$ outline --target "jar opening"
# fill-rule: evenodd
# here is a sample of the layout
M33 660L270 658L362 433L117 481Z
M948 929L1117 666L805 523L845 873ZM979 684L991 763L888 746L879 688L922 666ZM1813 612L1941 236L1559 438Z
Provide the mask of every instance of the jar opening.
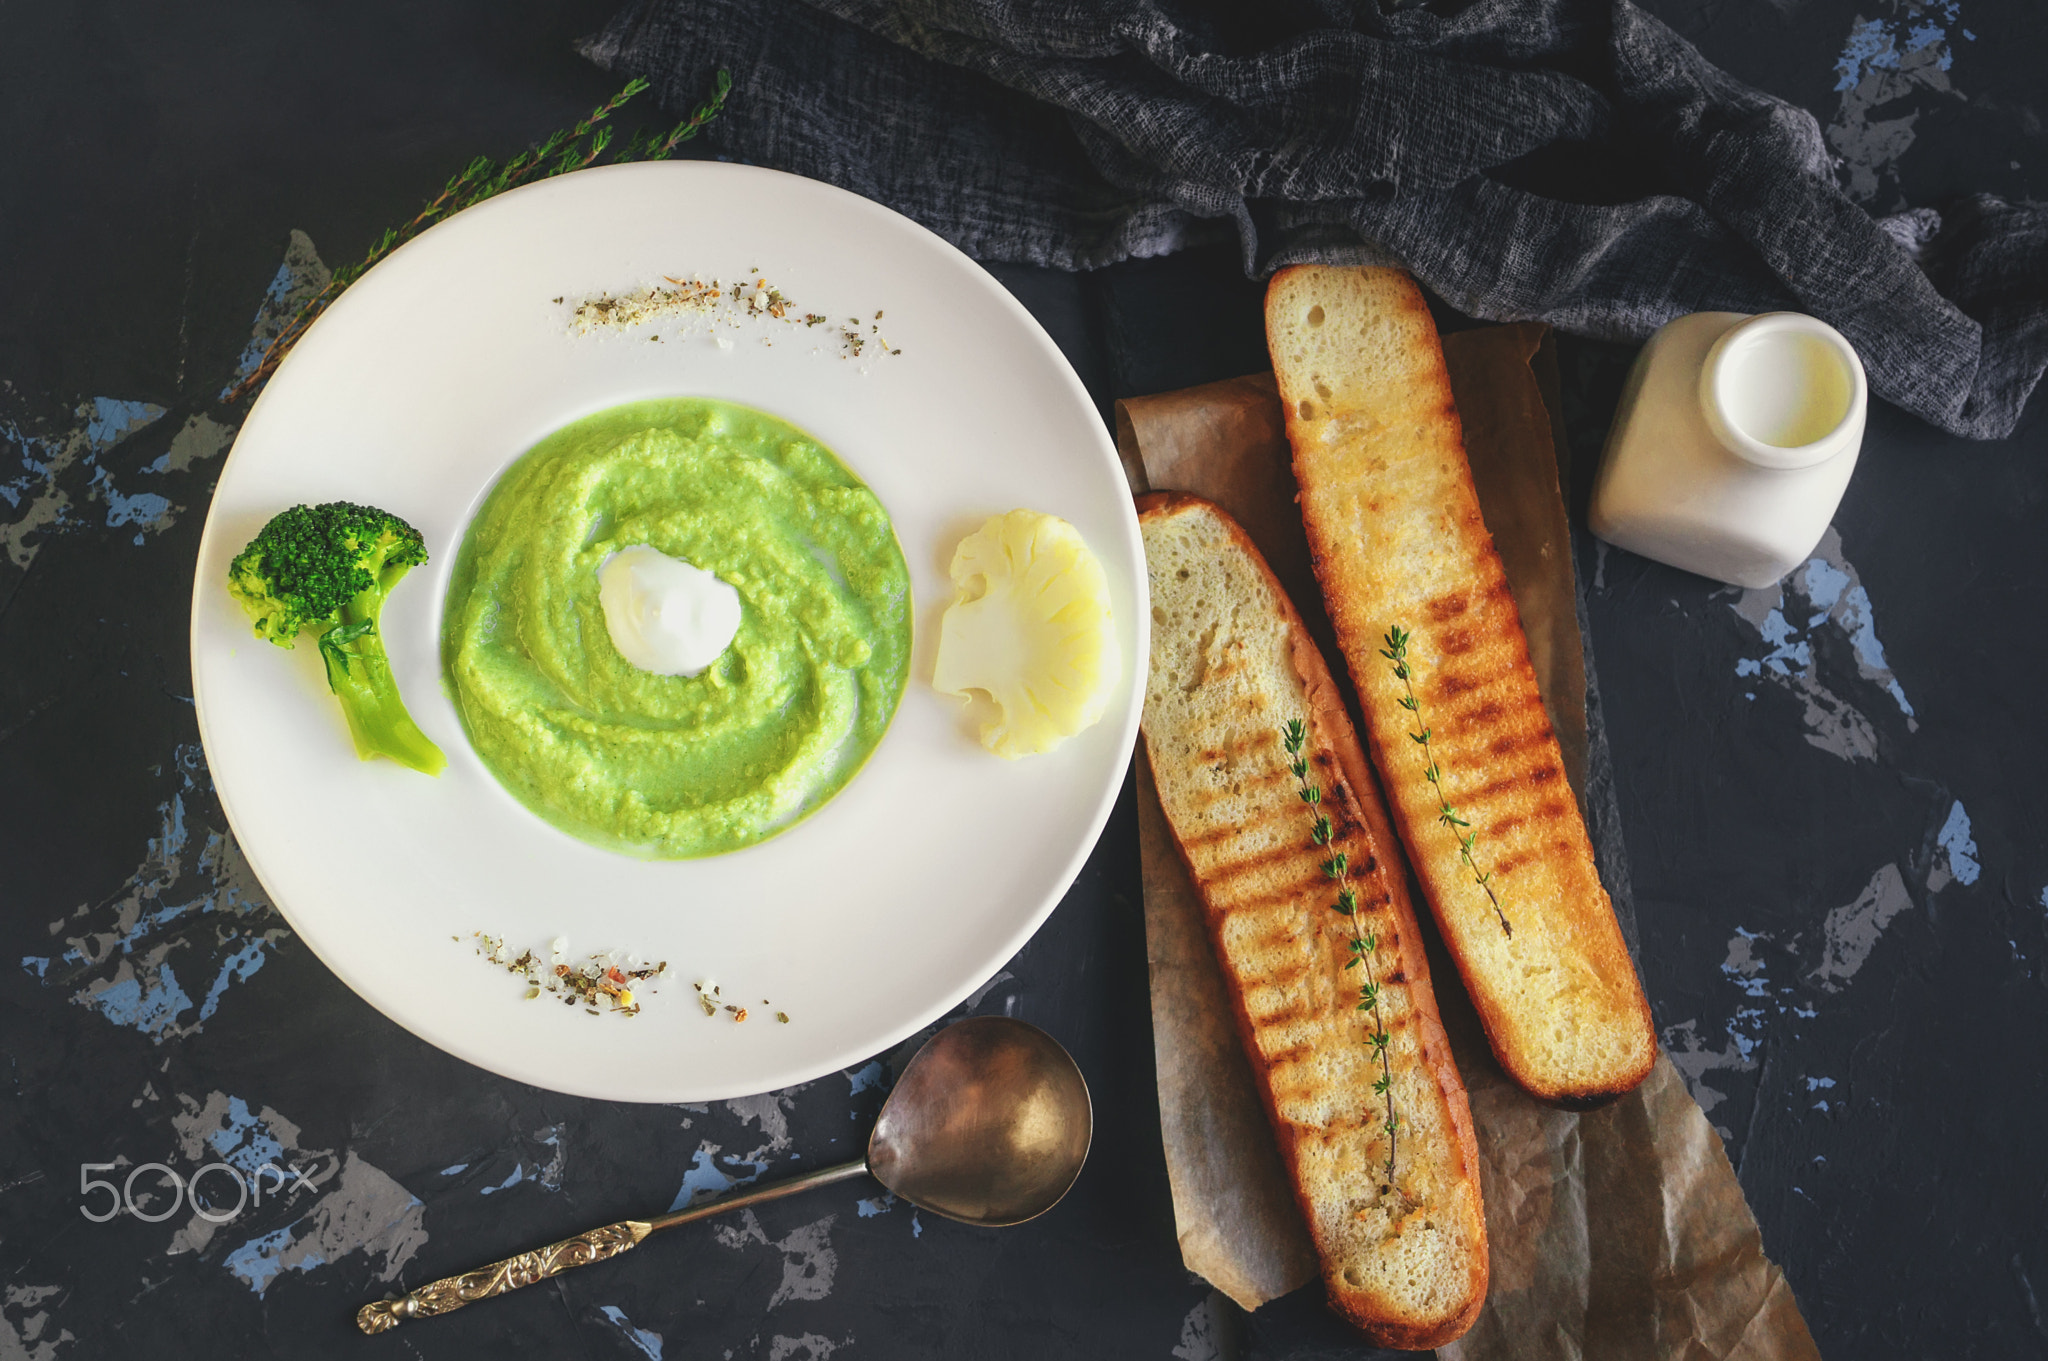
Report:
M1817 443L1832 433L1849 414L1854 394L1854 376L1838 348L1823 336L1804 330L1773 330L1741 338L1724 356L1717 386L1723 417L1734 429L1756 441L1776 448L1793 449Z
M1819 319L1796 313L1768 313L1740 321L1721 336L1707 352L1698 392L1709 427L1730 453L1754 465L1775 470L1798 470L1830 459L1861 432L1866 384L1861 363L1847 339Z

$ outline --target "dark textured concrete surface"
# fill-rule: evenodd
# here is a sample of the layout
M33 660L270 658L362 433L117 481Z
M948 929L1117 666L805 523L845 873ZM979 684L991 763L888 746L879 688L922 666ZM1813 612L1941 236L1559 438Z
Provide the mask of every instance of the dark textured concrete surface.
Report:
M1157 1135L1133 818L1128 797L1050 924L966 1011L1008 1011L1044 1025L1073 1049L1096 1093L1099 1136L1077 1192L1045 1219L1006 1233L966 1230L853 1183L670 1235L620 1261L372 1342L349 1325L359 1302L584 1226L841 1155L881 1103L893 1057L791 1091L697 1109L577 1101L490 1077L421 1043L358 1001L298 943L243 864L211 790L191 708L186 637L192 562L212 485L243 410L220 402L264 313L315 260L350 262L474 153L510 154L611 92L569 48L612 1L352 5L0 5L0 866L0 1357L369 1356L1178 1358L1358 1356L1306 1293L1244 1319L1180 1267ZM2011 441L1971 446L1877 407L1857 477L1822 549L1777 592L1734 592L1616 551L1588 551L1593 642L1623 803L1648 989L1663 1039L1735 1160L1766 1237L1830 1358L2048 1355L2048 1083L2048 720L2048 420L2039 397ZM1733 71L1814 111L1852 193L1882 212L1966 191L2041 194L2048 11L2011 0L1660 0L1655 10ZM1256 289L1217 251L1074 276L999 267L1103 403L1261 367ZM215 1226L190 1214L92 1222L107 1193L81 1191L81 1164L200 1166L296 1163L313 1185L279 1188ZM1575 455L1596 454L1630 352L1569 340L1561 349Z

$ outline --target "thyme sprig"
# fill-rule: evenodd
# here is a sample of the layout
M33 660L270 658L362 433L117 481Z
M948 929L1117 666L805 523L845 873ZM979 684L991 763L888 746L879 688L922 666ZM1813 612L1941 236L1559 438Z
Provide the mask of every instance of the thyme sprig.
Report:
M1356 891L1349 879L1349 856L1338 848L1319 867L1339 887L1331 907L1348 921L1352 931L1346 970L1363 966L1365 982L1359 986L1356 1010L1369 1013L1373 1028L1367 1040L1382 1070L1372 1089L1385 1100L1384 1125L1388 1141L1384 1170L1390 1184L1395 1177L1397 1142L1400 1123L1395 1106L1388 1049L1391 1037L1385 1022L1373 960L1378 950L1378 934L1362 923ZM1298 797L1312 811L1310 842L1318 848L1329 848L1337 830L1322 805L1322 788L1308 779L1308 760L1304 750L1307 729L1301 719L1288 720L1282 736L1290 771L1298 782Z
M561 129L504 163L480 155L448 180L439 193L406 224L388 229L360 262L334 271L326 287L304 303L273 339L254 368L223 395L230 404L258 390L312 324L343 291L385 257L423 231L459 211L524 184L585 168L608 156L610 164L666 159L721 112L732 85L730 73L720 70L710 97L671 129L638 130L617 150L612 147L614 128L604 125L614 112L649 87L644 79L636 78L571 128Z
M1437 821L1449 828L1458 841L1462 861L1495 910L1504 935L1512 938L1512 929L1492 880L1492 870L1481 870L1473 854L1478 834L1445 796L1442 785L1442 772L1431 746L1432 730L1425 723L1414 687L1408 655L1408 645L1412 634L1395 624L1385 636L1386 647L1380 653L1391 662L1395 676L1404 683L1405 694L1396 701L1413 715L1417 728L1407 735L1422 748L1425 777L1436 790L1440 806Z

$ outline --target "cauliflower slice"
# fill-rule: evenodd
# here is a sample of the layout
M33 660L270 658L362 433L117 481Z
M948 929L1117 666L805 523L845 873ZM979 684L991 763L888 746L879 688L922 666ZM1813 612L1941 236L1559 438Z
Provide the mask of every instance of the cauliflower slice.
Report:
M1072 525L1056 516L1020 509L992 518L958 545L950 567L957 597L943 617L933 680L936 690L968 699L970 690L984 691L1001 710L1000 718L983 725L979 739L990 751L1009 759L1046 752L1099 720L1122 673L1106 578L1100 564Z

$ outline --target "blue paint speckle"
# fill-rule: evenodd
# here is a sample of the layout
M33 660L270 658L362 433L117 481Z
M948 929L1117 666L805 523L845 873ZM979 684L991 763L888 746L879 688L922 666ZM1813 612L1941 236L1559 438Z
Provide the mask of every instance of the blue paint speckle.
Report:
M720 1160L728 1167L753 1169L747 1176L734 1178L735 1185L755 1180L769 1169L766 1160L749 1160L735 1154L727 1154Z
M894 1193L886 1193L879 1197L859 1199L856 1207L860 1218L872 1218L889 1212L897 1201Z
M460 1173L465 1170L470 1165L466 1163L457 1163L441 1170L440 1176L452 1176Z
M1897 69L1899 57L1893 38L1882 20L1859 20L1852 27L1847 41L1834 66L1837 75L1836 92L1852 91L1872 69Z
M93 409L87 420L85 433L88 444L96 452L108 449L164 415L167 408L152 403L117 399L102 396L93 398Z
M918 1219L917 1212L913 1210L911 1223L912 1227L913 1237L921 1237L922 1231L921 1221Z
M1764 1012L1760 1009L1737 1008L1727 1029L1731 1042L1745 1063L1751 1060L1759 1043L1759 1038L1756 1034L1746 1033L1737 1026L1745 1027L1751 1030L1760 1030L1764 1019Z
M1957 881L1967 886L1975 883L1981 874L1981 866L1977 858L1978 848L1972 837L1971 822L1960 801L1956 801L1937 839L1941 847L1947 852L1949 871Z
M1830 620L1848 637L1861 677L1881 685L1907 719L1909 728L1915 727L1916 712L1891 669L1875 628L1873 610L1868 593L1845 564L1815 555L1786 582L1783 607L1770 607L1756 626L1770 650L1761 658L1739 658L1734 665L1738 678L1759 677L1809 686L1816 681L1814 653L1809 635ZM1798 609L1788 603L1796 596L1804 595L1807 606ZM1794 623L1787 609L1803 622Z
M1924 21L1907 30L1905 50L1909 52L1921 50L1946 37L1946 30L1939 25L1929 22Z
M224 1260L224 1265L261 1297L281 1270L280 1255L291 1243L296 1222L250 1240L228 1254Z
M1737 926L1731 944L1730 958L1722 964L1721 970L1726 978L1749 997L1761 998L1769 996L1769 981L1764 971L1764 964L1754 943L1769 940L1766 935ZM1746 941L1749 945L1738 960L1735 948L1735 940Z
M1915 712L1898 681L1893 677L1883 648L1876 635L1873 612L1867 592L1860 584L1849 588L1842 598L1841 621L1859 661L1868 674L1883 676L1886 689L1904 714L1911 718ZM1808 568L1808 582L1812 582L1815 566L1826 566L1817 559Z
M231 981L245 981L261 968L265 960L265 941L257 938L245 940L244 944L224 960L199 1012L199 1020L211 1019Z
M155 930L168 924L184 914L194 906L204 906L204 899L196 903L167 904L153 911L141 914L132 928L121 935L115 943L123 955L132 953L136 943L143 940Z
M1834 1079L1826 1077L1817 1077L1807 1076L1805 1080L1809 1093L1817 1090L1833 1088L1836 1084Z
M159 806L163 819L161 836L149 839L148 848L155 858L167 861L181 853L187 843L189 835L185 823L185 809L182 794L174 794L168 804Z
M1803 671L1812 664L1812 644L1793 640L1798 629L1782 610L1773 610L1763 617L1762 639L1772 647L1754 671L1743 671L1739 662L1735 668L1736 675L1761 675L1764 666L1781 675L1792 675L1792 668L1785 664L1794 660Z
M45 977L51 961L48 957L38 957L28 956L22 958L21 964L24 970L31 972L40 980ZM2048 890L2044 890L2044 900L2048 900Z
M98 491L107 506L106 525L111 528L130 524L150 528L157 527L173 508L167 497L154 493L123 494L114 486L107 470L102 466L96 470L90 487Z
M526 1179L525 1170L522 1163L516 1165L513 1173L509 1175L505 1181L495 1186L481 1188L480 1194L487 1195L510 1188Z
M74 992L73 1001L97 1010L113 1023L132 1026L156 1040L196 1032L219 1008L230 984L251 978L261 967L270 949L289 933L280 927L247 930L222 922L207 938L192 930L168 940L169 932L198 914L224 912L243 919L268 910L268 904L245 886L231 834L188 819L187 795L207 796L212 787L197 743L178 746L172 760L183 786L159 805L160 829L120 895L102 905L109 930L90 933L91 947L76 946L39 966L28 956L22 967L47 984L49 963L84 966L93 976ZM199 974L206 982L198 1012L187 1020L193 1002L165 958L174 946L189 952L178 956L189 974ZM198 894L183 901L168 901L167 892L198 878ZM152 776L164 773L162 764L150 767Z
M663 1339L661 1335L650 1330L634 1327L623 1310L617 1306L601 1306L599 1310L630 1341L651 1361L662 1361Z
M747 1184L755 1180L765 1168L765 1164L744 1164L758 1167L756 1172L743 1177L736 1177L719 1170L714 1161L719 1146L704 1141L692 1156L692 1169L687 1173L670 1207L671 1212L720 1194L735 1186ZM729 1156L727 1160L729 1165L740 1161Z
M191 1000L179 984L170 965L159 965L155 982L146 990L139 978L131 977L118 980L98 990L82 994L82 999L116 1024L130 1026L160 1042L181 1015L192 1006Z
M850 1084L850 1095L857 1095L864 1091L884 1087L886 1079L886 1070L881 1060L877 1059L845 1074Z
M294 308L295 295L312 291L315 285L324 281L326 273L313 253L311 241L295 231L293 245L268 286L254 322L251 338L237 362L236 379L221 390L223 400L237 383L251 374L259 366L272 339L282 328Z
M1930 10L1952 25L1959 18L1960 6L1957 0L1937 0L1912 16L1910 27L1875 19L1856 21L1834 67L1837 77L1835 91L1844 92L1855 89L1872 71L1898 71L1902 56L1934 46L1948 38L1948 27L1929 16ZM1944 51L1935 63L1944 72L1952 67L1952 54ZM1975 41L1976 35L1965 27L1958 31L1966 40Z
M253 1177L266 1164L279 1165L284 1156L283 1146L258 1117L251 1112L246 1101L240 1097L231 1097L228 1103L227 1124L207 1134L207 1141L221 1160Z

